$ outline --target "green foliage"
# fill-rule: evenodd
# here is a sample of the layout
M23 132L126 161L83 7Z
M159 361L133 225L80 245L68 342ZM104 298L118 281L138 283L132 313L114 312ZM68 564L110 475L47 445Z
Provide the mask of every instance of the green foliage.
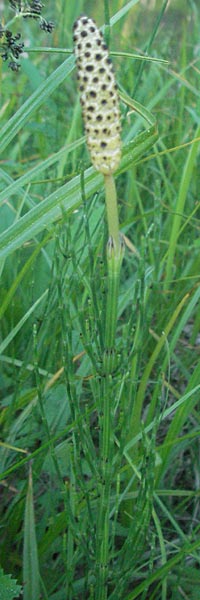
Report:
M20 56L21 68L17 73L3 63L1 70L0 258L1 264L0 312L1 320L1 442L0 453L2 494L1 507L1 563L5 573L11 573L23 587L23 599L72 600L79 598L93 600L176 600L197 598L199 586L199 439L200 427L198 407L200 394L199 354L199 280L200 260L198 236L199 186L199 117L198 65L199 9L196 3L165 2L147 3L110 1L96 4L79 0L75 3L49 0L42 12L56 24L51 36L38 28L38 19L23 19L22 14L13 12L10 24L10 3L5 4L4 25L16 35L19 28L27 42L27 56ZM120 271L107 235L114 227L109 204L110 190L105 194L103 176L94 170L85 144L72 50L72 25L81 12L91 16L103 30L109 43L120 93L122 118L122 159L115 178L121 231L126 248ZM20 594L21 588L2 571L0 597L10 600Z
M11 575L5 575L2 569L0 569L0 596L1 600L12 600L15 598L19 597L19 595L21 591L21 586L17 585L16 580L12 579Z

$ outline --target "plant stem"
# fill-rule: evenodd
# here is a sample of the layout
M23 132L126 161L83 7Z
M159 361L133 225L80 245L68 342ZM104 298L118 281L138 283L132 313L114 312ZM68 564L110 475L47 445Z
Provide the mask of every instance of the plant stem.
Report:
M123 239L119 232L119 227L118 210L115 182L112 175L105 175L104 179L105 183L105 194L107 215L109 235L107 247L108 281L108 289L106 313L105 345L106 352L113 349L115 344L115 338L117 318L117 312L118 298L120 273L124 252L124 244ZM107 354L105 357L106 365L105 365L107 374L109 370L110 356Z
M121 266L124 254L124 245L123 238L120 239L120 251L117 250L112 237L110 237L108 241L107 248L108 279L107 305L106 308L106 319L105 342L105 349L108 350L113 349L115 345L115 340L117 320L118 297L119 291L119 285Z
M109 236L113 239L113 241L116 251L116 255L120 253L120 247L119 224L118 212L117 199L115 181L112 175L104 175L105 191L105 195L107 215Z
M102 382L103 390L103 414L101 420L102 431L101 450L100 483L100 491L98 511L97 532L97 539L96 558L97 572L96 587L97 585L95 600L107 600L107 594L108 569L109 537L109 524L110 502L110 494L112 475L112 463L111 456L112 452L111 433L111 392L110 387L111 377L106 376Z
M99 494L96 546L96 591L95 600L106 600L108 592L109 535L110 496L111 494L112 472L112 463L114 436L113 431L114 427L113 420L113 381L112 374L115 367L116 360L115 341L116 336L117 314L120 273L124 252L124 244L122 236L119 233L119 226L117 200L115 182L112 175L105 175L105 190L109 237L107 245L108 285L105 328L103 361L102 394L102 409L99 414L100 434L100 471Z

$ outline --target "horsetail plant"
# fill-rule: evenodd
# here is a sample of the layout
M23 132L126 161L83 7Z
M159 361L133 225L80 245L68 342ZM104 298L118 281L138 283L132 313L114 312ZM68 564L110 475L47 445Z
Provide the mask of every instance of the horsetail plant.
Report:
M117 301L120 270L124 252L124 244L119 232L119 223L116 190L113 174L118 168L121 157L121 139L120 134L121 130L119 100L112 63L102 34L93 19L83 15L74 23L74 36L75 52L78 74L79 88L87 143L93 165L104 176L106 205L109 235L107 250L109 283L108 288L107 313L105 341L106 348L112 348L114 344L117 316Z
M103 377L101 381L101 390L102 406L99 415L100 472L99 477L99 497L97 514L96 543L96 600L106 600L107 596L109 552L109 533L110 503L112 476L112 452L114 436L112 378L116 364L116 332L119 280L124 250L123 238L120 236L116 190L113 174L118 168L121 157L120 118L119 101L112 64L102 34L98 29L95 22L86 16L82 16L74 23L74 38L80 95L87 143L90 152L93 165L104 176L106 204L109 236L107 247L108 275L108 286L104 346L102 361Z

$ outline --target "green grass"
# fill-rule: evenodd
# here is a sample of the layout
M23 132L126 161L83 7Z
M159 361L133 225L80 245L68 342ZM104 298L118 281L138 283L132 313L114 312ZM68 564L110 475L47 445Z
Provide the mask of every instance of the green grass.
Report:
M146 3L114 0L97 3L78 1L74 3L50 0L42 10L44 18L55 21L55 29L50 35L40 30L37 21L14 16L7 3L4 10L4 25L29 42L29 49L18 73L12 72L4 61L1 66L0 262L1 268L0 310L1 320L0 360L1 364L1 488L0 599L45 600L197 600L200 586L199 482L200 384L199 343L200 315L199 174L199 44L200 24L198 3L173 1L166 9L166 2ZM115 264L109 264L108 231L112 227L102 175L93 169L85 143L72 46L73 21L83 12L95 19L109 41L121 97L123 151L121 164L115 176L121 232L125 240L125 254L116 278Z

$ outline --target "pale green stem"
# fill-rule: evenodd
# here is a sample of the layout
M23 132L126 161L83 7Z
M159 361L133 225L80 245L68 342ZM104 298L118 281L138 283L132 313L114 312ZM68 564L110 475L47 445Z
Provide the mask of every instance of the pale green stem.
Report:
M108 279L108 291L107 295L106 318L105 345L106 350L114 348L115 344L115 340L117 320L118 298L119 292L119 288L120 274L121 266L124 254L124 244L122 236L120 239L120 245L118 250L116 250L116 246L114 242L113 237L110 237L108 241L107 248Z
M113 242L115 247L116 255L120 254L120 248L119 223L118 212L117 199L115 181L112 175L104 175L105 191L105 195L107 215L108 225L109 237L113 238Z
M124 251L124 244L123 239L119 232L119 225L117 201L115 182L112 175L105 175L105 192L109 237L107 246L108 288L106 310L105 336L104 340L105 348L103 355L103 363L102 367L104 374L102 381L102 417L100 417L100 453L101 457L100 480L100 493L98 509L97 534L96 562L97 570L97 579L95 600L106 600L108 592L109 534L109 523L110 501L112 474L112 464L113 442L114 441L112 416L113 402L112 374L115 367L116 353L116 331L120 272Z
M124 253L124 246L123 239L119 232L119 225L117 199L115 183L114 179L112 175L105 175L104 179L105 183L105 194L107 215L109 236L107 247L108 280L108 289L106 313L105 349L109 350L113 348L115 344L115 338L117 318L118 297L120 272ZM111 364L109 353L105 358L107 365L106 371L108 374Z

